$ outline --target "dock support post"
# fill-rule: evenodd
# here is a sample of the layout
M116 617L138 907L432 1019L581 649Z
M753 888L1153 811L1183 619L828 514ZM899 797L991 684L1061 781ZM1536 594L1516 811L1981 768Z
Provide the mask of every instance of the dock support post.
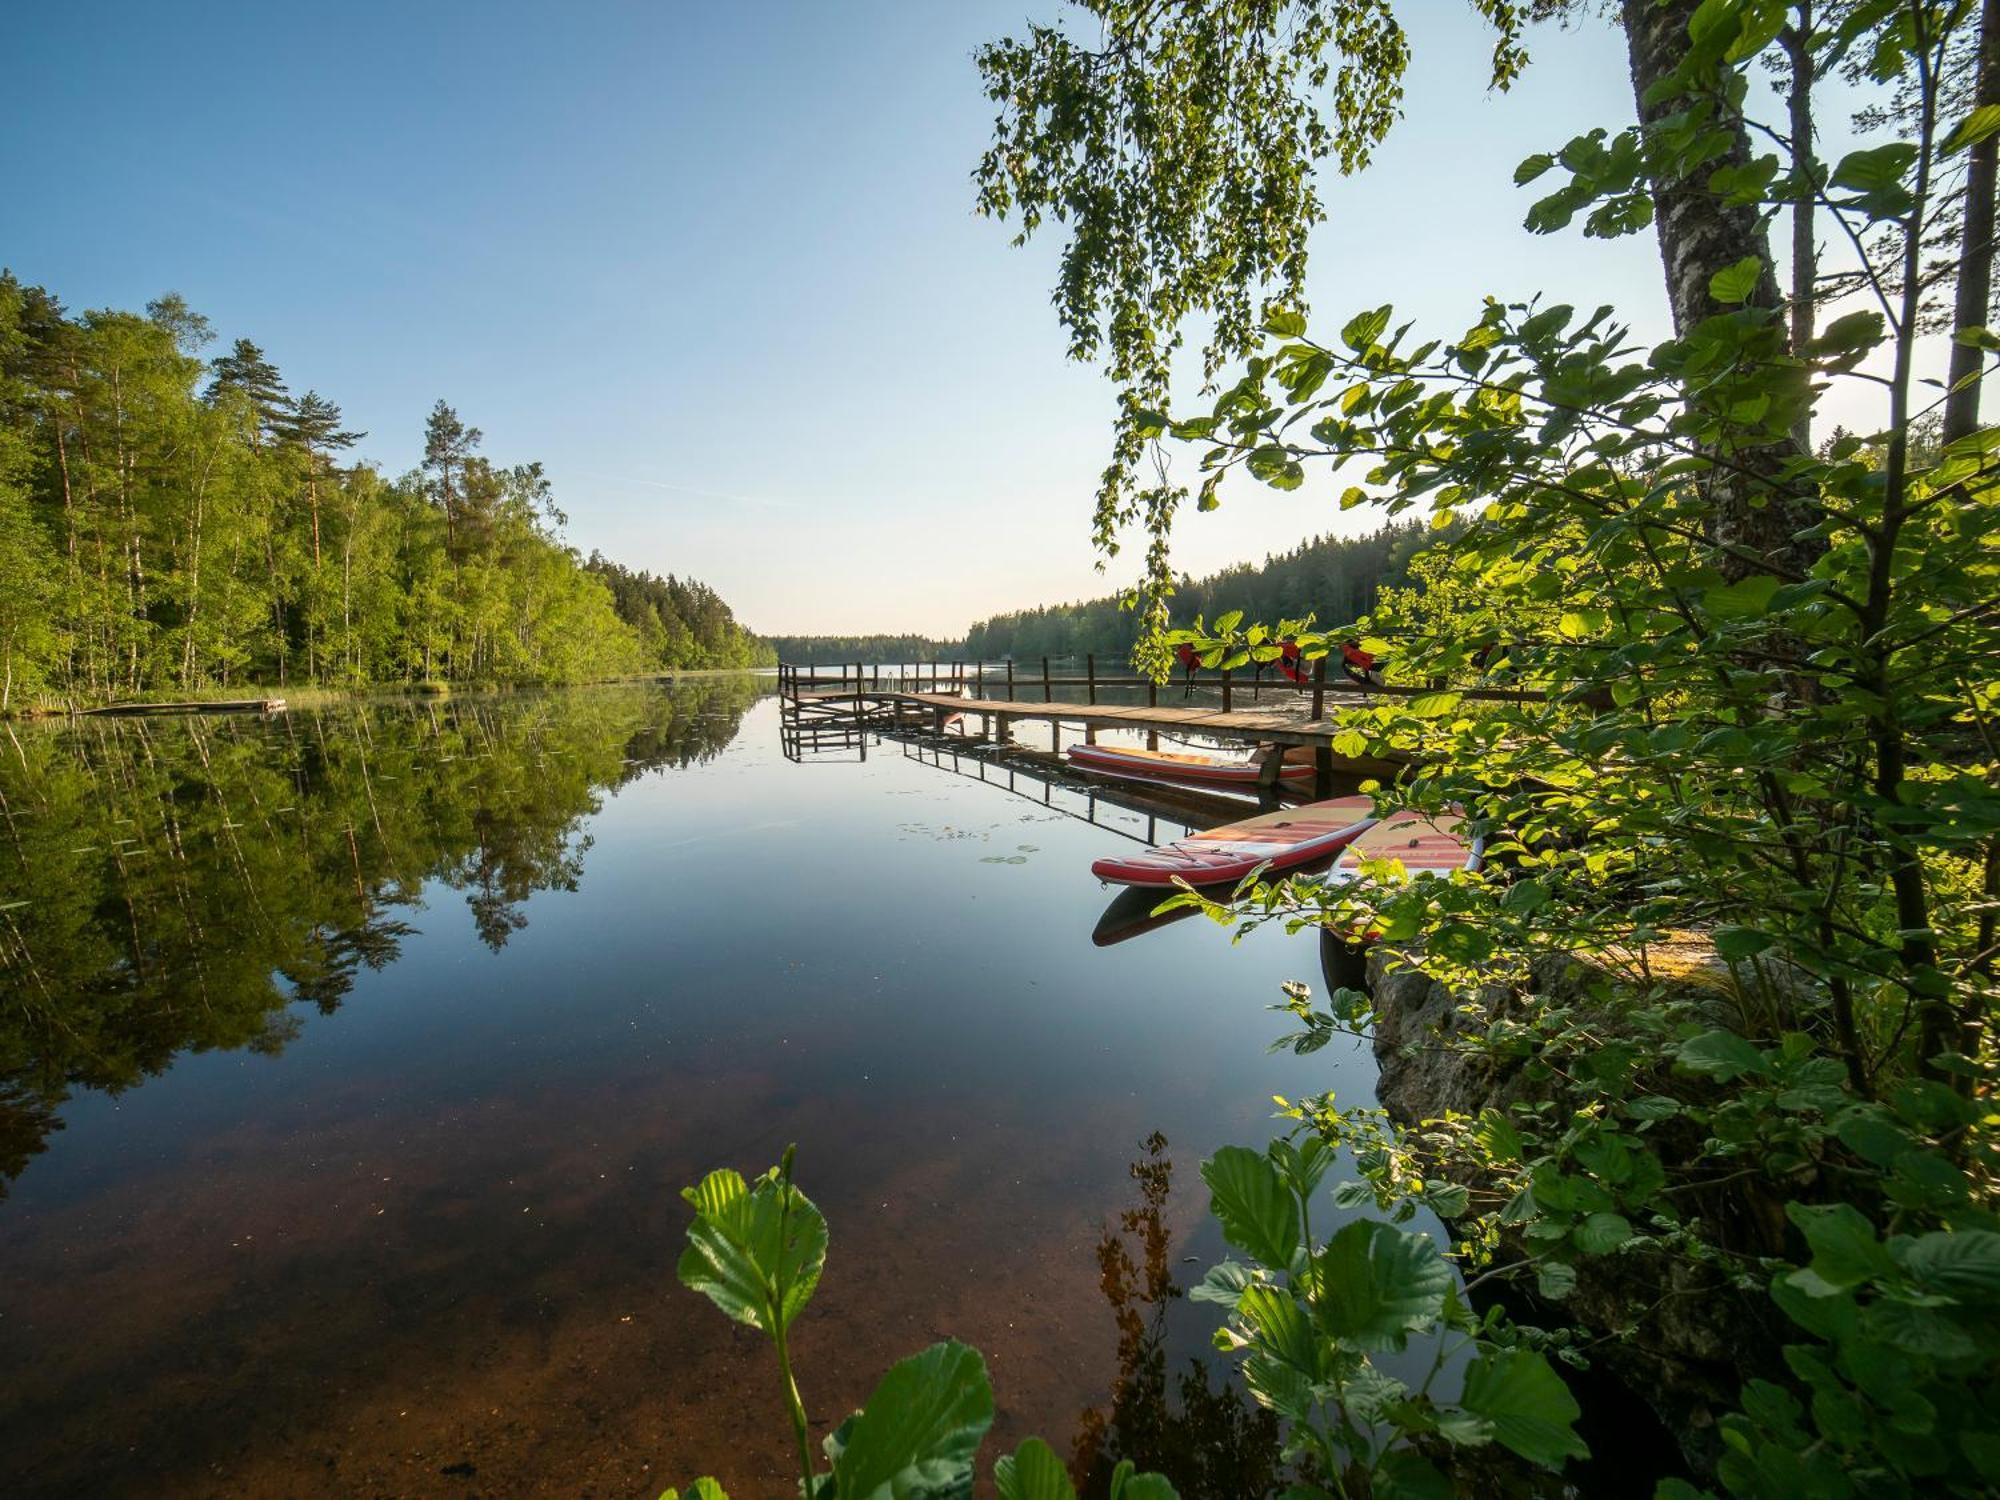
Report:
M1091 705L1095 705L1097 701L1097 694L1094 652L1086 655L1088 692L1088 701Z
M1060 744L1061 722L1059 718L1051 718L1051 754L1060 755Z
M1322 800L1333 796L1333 771L1331 746L1321 742L1314 749L1315 783L1315 797Z
M1232 682L1230 669L1224 668L1221 673L1222 710L1226 713L1232 710Z
M1015 700L1015 670L1013 657L1009 656L1006 665L1007 697L1010 702Z
M1158 684L1149 678L1147 685L1147 704L1149 708L1157 708L1158 700ZM1148 750L1157 750L1159 746L1159 735L1156 729L1148 728L1146 742Z
M1050 674L1049 657L1042 656L1042 678L1044 690L1044 702L1052 701L1052 688Z
M985 696L984 666L983 659L975 665L977 685L976 696L983 700Z
M1323 654L1315 663L1312 681L1311 718L1317 722L1323 717L1327 659Z

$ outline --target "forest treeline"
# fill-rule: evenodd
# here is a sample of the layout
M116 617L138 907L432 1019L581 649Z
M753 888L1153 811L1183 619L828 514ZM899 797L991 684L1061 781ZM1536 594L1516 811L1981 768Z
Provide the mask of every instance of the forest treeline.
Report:
M1239 608L1250 618L1274 622L1314 615L1321 627L1350 623L1373 609L1383 587L1408 583L1411 559L1437 534L1421 522L1402 522L1359 537L1318 536L1285 553L1269 555L1261 564L1244 563L1197 580L1183 576L1171 601L1172 622L1178 626ZM1059 657L1090 653L1123 661L1132 651L1144 620L1113 595L1079 603L1046 606L993 616L970 627L962 650L967 659Z
M90 698L163 690L191 692L243 684L582 681L664 668L748 665L766 655L710 589L581 560L560 539L563 519L541 464L501 465L482 454L483 434L440 400L428 417L422 466L395 480L348 453L367 434L347 429L338 405L310 389L296 395L258 346L243 338L212 359L210 322L171 293L138 314L101 308L73 316L48 292L0 271L0 710L25 695Z
M912 663L951 659L964 655L963 643L914 634L769 636L777 660L796 665L841 664L859 661L871 663Z

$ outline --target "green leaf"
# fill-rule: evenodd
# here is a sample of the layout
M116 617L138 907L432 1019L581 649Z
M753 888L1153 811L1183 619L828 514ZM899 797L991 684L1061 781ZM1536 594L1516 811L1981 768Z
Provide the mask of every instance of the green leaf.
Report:
M1001 1500L1075 1500L1075 1491L1063 1462L1041 1438L1031 1437L1023 1442L1014 1454L1001 1457L995 1464L994 1479Z
M1187 1291L1188 1301L1214 1303L1234 1308L1242 1294L1255 1280L1252 1269L1236 1262L1224 1261L1210 1268L1202 1280Z
M1295 310L1274 310L1266 315L1264 329L1274 335L1285 338L1298 338L1306 332L1307 321L1304 315Z
M1436 1322L1454 1282L1449 1267L1427 1235L1401 1230L1378 1220L1361 1220L1341 1229L1314 1260L1312 1308L1321 1329L1334 1339L1368 1349L1401 1349L1410 1333Z
M1392 305L1386 305L1357 315L1344 326L1341 337L1344 344L1360 353L1366 353L1380 338L1386 330L1393 311Z
M1938 1231L1920 1235L1901 1257L1904 1270L1924 1288L1970 1303L1985 1303L2000 1298L2000 1233L1982 1230L1968 1230L1956 1232Z
M1808 1272L1796 1272L1786 1279L1812 1295L1826 1295L1895 1271L1888 1250L1877 1238L1873 1224L1855 1208L1845 1203L1811 1205L1793 1201L1786 1206L1787 1214L1802 1233L1813 1253Z
M694 1481L690 1488L684 1492L675 1488L670 1488L663 1492L659 1500L683 1500L683 1494L686 1500L728 1500L727 1494L719 1483L711 1477L704 1476Z
M1588 1456L1588 1450L1572 1430L1581 1410L1562 1380L1539 1352L1521 1349L1491 1351L1467 1369L1460 1405L1491 1423L1495 1439L1520 1456L1551 1469L1559 1469L1566 1458Z
M1525 158L1516 168L1512 179L1516 186L1526 185L1543 175L1555 165L1555 157L1547 153L1538 153Z
M1704 606L1710 615L1722 620L1745 619L1761 617L1767 612L1772 597L1780 586L1778 578L1765 574L1753 574L1726 586L1707 590L1702 597Z
M772 1335L789 1326L810 1299L823 1269L828 1245L827 1224L818 1209L796 1187L767 1175L751 1189L734 1170L711 1172L697 1187L683 1190L683 1197L697 1209L677 1271L682 1284L707 1296L727 1316ZM776 1294L779 1281L785 1286L781 1304Z
M1176 1491L1165 1477L1156 1473L1135 1473L1135 1463L1128 1458L1120 1461L1113 1473L1108 1500L1178 1500Z
M1630 1222L1617 1213L1600 1211L1589 1214L1573 1231L1572 1238L1578 1248L1589 1254L1606 1254L1632 1238L1633 1232Z
M1235 1146L1223 1148L1201 1166L1201 1175L1211 1192L1211 1211L1220 1223L1226 1240L1267 1267L1279 1270L1288 1268L1300 1245L1300 1228L1296 1202L1282 1183L1273 1165L1262 1153Z
M2000 130L2000 104L1986 104L1976 108L1944 139L1943 150L1945 154L1955 153L1991 136Z
M1245 463L1252 475L1264 483L1283 492L1299 489L1304 481L1304 469L1284 447L1268 445L1252 450Z
M1726 926L1716 930L1713 940L1718 954L1726 961L1732 963L1744 962L1769 949L1776 940L1769 934L1751 928L1736 926Z
M1453 1500L1454 1486L1434 1465L1410 1448L1398 1448L1385 1454L1372 1475L1372 1494L1375 1500Z
M1761 1051L1741 1037L1723 1030L1713 1030L1681 1043L1676 1051L1676 1062L1681 1068L1726 1082L1743 1075L1764 1072L1767 1061Z
M883 1378L860 1413L853 1420L833 1467L836 1490L842 1500L913 1500L917 1496L970 1493L973 1459L994 1417L992 1392L983 1360L977 1351L957 1341L944 1341L897 1363Z
M1877 217L1887 217L1906 211L1912 200L1904 182L1917 156L1917 145L1911 142L1900 141L1854 152L1841 159L1834 169L1831 180L1833 185L1854 191L1863 210Z

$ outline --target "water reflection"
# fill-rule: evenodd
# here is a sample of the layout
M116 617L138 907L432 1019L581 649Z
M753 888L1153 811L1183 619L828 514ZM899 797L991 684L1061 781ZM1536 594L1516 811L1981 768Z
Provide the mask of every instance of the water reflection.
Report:
M73 1089L120 1091L168 1068L182 1052L243 1048L274 1054L298 1033L297 1000L332 1014L364 970L381 971L397 959L432 881L462 895L480 941L496 952L527 923L522 904L537 890L576 890L590 841L580 827L610 791L652 768L708 761L734 738L744 712L765 689L753 678L721 678L667 693L627 690L421 705L372 704L258 719L84 719L72 725L10 727L0 766L0 989L11 1001L0 1009L0 1193L44 1147Z
M1192 1312L1172 1274L1173 1235L1166 1214L1172 1190L1173 1167L1166 1138L1156 1131L1143 1142L1144 1154L1129 1169L1139 1188L1139 1205L1121 1212L1116 1230L1107 1228L1096 1249L1102 1288L1118 1330L1118 1376L1110 1407L1089 1407L1080 1419L1070 1467L1087 1496L1106 1496L1113 1470L1122 1458L1167 1476L1184 1500L1259 1500L1279 1489L1283 1475L1279 1426L1272 1413L1252 1403L1235 1384L1213 1380L1205 1363L1189 1354L1170 1380L1170 1325L1174 1312Z

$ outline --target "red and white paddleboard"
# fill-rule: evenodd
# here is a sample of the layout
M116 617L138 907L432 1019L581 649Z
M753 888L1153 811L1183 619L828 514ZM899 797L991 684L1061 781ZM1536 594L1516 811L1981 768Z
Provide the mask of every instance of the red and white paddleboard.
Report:
M1360 878L1364 860L1397 859L1410 879L1426 874L1445 876L1455 871L1478 871L1483 858L1483 840L1465 836L1463 819L1455 814L1424 814L1403 809L1380 819L1342 849L1327 878L1331 881Z
M1067 753L1070 763L1088 770L1153 780L1254 787L1259 781L1260 768L1256 762L1195 753L1171 752L1124 746L1084 745L1071 747ZM1280 769L1279 776L1288 781L1310 781L1315 771L1309 758L1302 762L1288 760Z
M1235 884L1263 864L1274 874L1329 860L1361 836L1374 824L1371 800L1361 795L1307 804L1297 808L1276 811L1190 835L1182 840L1135 853L1108 856L1093 863L1092 872L1105 881L1134 886L1172 886L1178 878L1196 887Z

